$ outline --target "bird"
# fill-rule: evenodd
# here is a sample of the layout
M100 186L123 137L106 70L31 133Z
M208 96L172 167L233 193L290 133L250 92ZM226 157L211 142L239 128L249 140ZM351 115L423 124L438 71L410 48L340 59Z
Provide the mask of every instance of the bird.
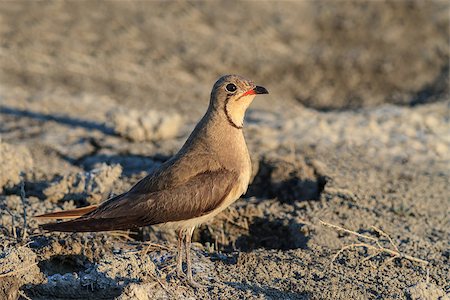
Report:
M238 75L225 75L218 79L213 86L208 107L204 115L197 124L180 150L176 154L138 182L127 191L98 204L72 210L49 213L37 216L38 219L71 219L71 220L39 225L44 230L62 232L93 232L134 229L145 226L163 224L175 229L178 233L177 262L177 276L185 276L189 284L195 287L199 286L193 278L190 250L192 234L197 226L209 220L225 209L246 192L251 178L251 160L243 132L245 112L257 94L268 94L267 88L256 85L250 80ZM182 250L184 242L186 262L186 273L183 272L183 257Z

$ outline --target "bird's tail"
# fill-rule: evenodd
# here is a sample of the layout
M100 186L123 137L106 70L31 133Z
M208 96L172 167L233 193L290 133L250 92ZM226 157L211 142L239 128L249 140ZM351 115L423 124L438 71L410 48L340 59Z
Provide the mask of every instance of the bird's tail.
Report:
M70 232L90 232L107 231L123 229L127 229L131 226L129 221L126 217L116 218L98 218L92 217L99 205L92 205L86 207L70 210L56 212L35 216L38 219L51 219L55 220L60 219L66 220L67 219L74 219L62 222L50 223L40 225L39 227L45 230L51 231ZM102 203L102 205L110 201L114 201L123 196L125 194L120 194Z
M69 232L96 232L103 231L120 230L121 228L120 220L112 219L93 219L81 217L76 219L62 222L42 224L40 227L41 228L48 231Z
M45 230L52 231L64 231L68 232L77 231L76 225L74 227L72 223L75 221L79 222L78 218L79 218L86 214L95 210L99 205L93 205L89 206L76 209L63 211L55 212L34 216L34 218L41 219L76 219L74 220L66 221L67 222L53 223L41 224L39 227Z

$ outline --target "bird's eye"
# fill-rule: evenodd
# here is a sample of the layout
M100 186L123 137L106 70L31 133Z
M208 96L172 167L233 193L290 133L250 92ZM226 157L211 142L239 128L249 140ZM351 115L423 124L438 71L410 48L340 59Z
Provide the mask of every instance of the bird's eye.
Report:
M235 92L237 89L236 85L235 85L231 83L230 83L226 85L226 90L229 92Z

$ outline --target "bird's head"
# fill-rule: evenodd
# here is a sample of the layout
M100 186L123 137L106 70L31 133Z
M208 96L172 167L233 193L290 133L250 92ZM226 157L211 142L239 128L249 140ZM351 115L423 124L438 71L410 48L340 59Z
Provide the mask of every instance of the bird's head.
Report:
M214 85L211 93L210 108L211 109L223 115L233 127L240 129L242 128L245 112L257 94L268 94L268 92L263 86L257 86L251 81L237 75L225 75L218 80Z

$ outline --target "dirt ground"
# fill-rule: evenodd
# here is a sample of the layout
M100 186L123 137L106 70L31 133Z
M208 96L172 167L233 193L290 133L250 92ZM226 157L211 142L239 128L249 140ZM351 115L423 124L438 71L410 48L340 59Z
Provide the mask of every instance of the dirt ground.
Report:
M0 12L0 299L435 299L450 299L450 179L449 6L445 1L339 2L330 1L270 2L113 2L1 2ZM177 152L207 107L211 85L222 74L239 73L266 87L271 95L257 98L248 112L244 129L253 164L253 180L247 194L209 223L199 227L194 234L193 257L195 279L204 286L195 290L174 274L176 233L162 227L144 228L135 232L69 234L41 232L33 215L94 204L125 190Z

